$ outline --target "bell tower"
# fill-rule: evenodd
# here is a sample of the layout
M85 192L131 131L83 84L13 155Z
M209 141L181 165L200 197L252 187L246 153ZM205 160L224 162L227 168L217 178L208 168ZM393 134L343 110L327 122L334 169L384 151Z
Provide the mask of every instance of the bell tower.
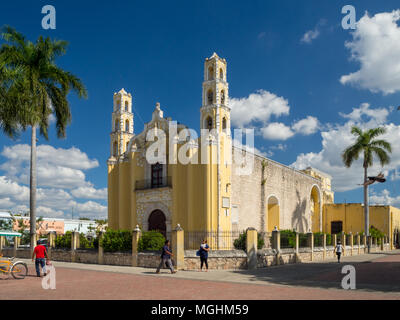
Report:
M114 93L113 100L112 127L111 138L110 155L110 159L113 158L116 160L127 151L128 145L131 139L134 135L134 125L133 121L134 119L132 111L132 96L123 89L121 89L118 93Z
M204 76L202 100L200 129L216 129L218 133L226 130L226 134L230 135L230 119L229 96L228 92L229 86L227 80L227 63L225 59L221 58L215 53L211 57L206 59L204 65Z

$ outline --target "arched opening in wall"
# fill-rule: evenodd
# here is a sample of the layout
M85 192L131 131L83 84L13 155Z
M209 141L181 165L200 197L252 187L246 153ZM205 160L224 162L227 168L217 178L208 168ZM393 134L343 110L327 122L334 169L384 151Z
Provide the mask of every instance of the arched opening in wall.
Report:
M205 128L209 130L212 130L213 126L213 121L211 117L209 116L208 116L205 121Z
M126 120L125 123L125 132L129 132L129 131L130 127L129 129L130 125L129 120Z
M279 226L280 219L279 218L280 212L279 203L278 199L274 196L270 196L268 199L267 206L267 226L266 230L269 232L272 232L276 226L277 227L279 231L280 228L280 224Z
M126 152L128 152L129 144L129 142L126 142Z
M223 80L224 79L224 75L223 70L221 67L219 74L220 75L220 79Z
M213 92L210 88L210 90L208 90L207 95L207 101L208 105L209 105L213 104L214 98Z
M225 93L223 89L221 92L221 105L225 105Z
M125 111L128 112L129 111L128 106L129 108L129 104L127 100L125 103Z
M222 121L222 129L225 130L227 129L227 121L225 117L224 117Z
M312 228L311 227L312 232L320 232L321 230L320 225L321 227L320 214L320 198L319 189L315 186L314 186L311 191L310 200L311 222Z
M118 119L116 119L114 125L114 131L118 131L119 127L119 123Z
M117 107L117 110L120 110L121 106L121 103L119 99L116 103Z
M118 146L117 142L114 142L113 147L113 156L116 157L118 153Z
M208 80L214 80L214 69L211 65L208 70Z
M157 231L161 233L166 237L166 219L165 215L162 211L157 209L153 211L150 215L148 219L148 230L151 231Z

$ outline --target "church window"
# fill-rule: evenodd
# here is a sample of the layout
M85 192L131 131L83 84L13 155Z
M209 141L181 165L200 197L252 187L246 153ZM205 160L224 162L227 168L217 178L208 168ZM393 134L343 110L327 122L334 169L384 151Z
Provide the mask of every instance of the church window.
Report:
M163 175L162 174L163 168L162 164L156 163L151 166L151 187L153 188L157 188L162 186L163 179Z
M221 92L221 104L224 105L225 105L225 94L223 89Z
M209 130L211 130L213 126L213 122L211 117L207 117L206 122L206 128Z
M125 125L125 131L128 132L129 132L129 124L130 126L129 121L130 120L126 120Z
M212 104L213 102L213 91L211 90L209 90L207 94L207 98L208 104Z
M114 142L113 147L113 156L117 156L118 150L118 146L117 142Z
M224 76L222 68L220 70L220 79L223 80L224 78Z
M126 142L126 152L128 152L129 142Z
M114 130L117 131L118 131L119 127L119 122L117 118L115 121Z
M222 128L223 130L227 129L227 121L225 117L224 117L222 121Z
M214 80L214 71L213 67L209 67L208 72L208 80Z
M128 112L128 107L129 105L127 101L125 103L125 111Z

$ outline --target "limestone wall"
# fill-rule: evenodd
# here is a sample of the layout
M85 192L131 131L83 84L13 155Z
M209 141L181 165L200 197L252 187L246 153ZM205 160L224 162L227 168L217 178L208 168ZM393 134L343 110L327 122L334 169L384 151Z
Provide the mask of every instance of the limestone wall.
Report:
M311 207L310 203L311 191L315 185L322 191L322 183L321 181L306 174L265 158L255 155L253 173L250 175L238 175L237 172L239 166L233 161L232 180L232 204L233 208L237 207L238 213L238 220L236 228L243 231L249 227L255 227L259 232L272 231L273 225L268 226L267 216L268 200L271 197L276 197L279 203L279 229L297 229L298 232L307 232L311 227ZM261 162L265 161L264 170Z

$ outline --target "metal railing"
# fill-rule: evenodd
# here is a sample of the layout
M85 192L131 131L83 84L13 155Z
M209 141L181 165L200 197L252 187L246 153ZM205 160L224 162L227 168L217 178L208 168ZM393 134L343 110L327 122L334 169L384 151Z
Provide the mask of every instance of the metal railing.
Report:
M218 232L196 231L185 231L184 240L184 246L186 250L195 250L199 249L203 239L207 240L207 243L212 250L231 250L235 249L234 245L234 241L239 238L241 232L237 231L224 231Z
M163 177L161 182L155 183L154 182L152 179L141 180L137 180L135 184L135 190L140 190L153 189L167 187L171 187L172 189L172 177L170 176L166 177Z

